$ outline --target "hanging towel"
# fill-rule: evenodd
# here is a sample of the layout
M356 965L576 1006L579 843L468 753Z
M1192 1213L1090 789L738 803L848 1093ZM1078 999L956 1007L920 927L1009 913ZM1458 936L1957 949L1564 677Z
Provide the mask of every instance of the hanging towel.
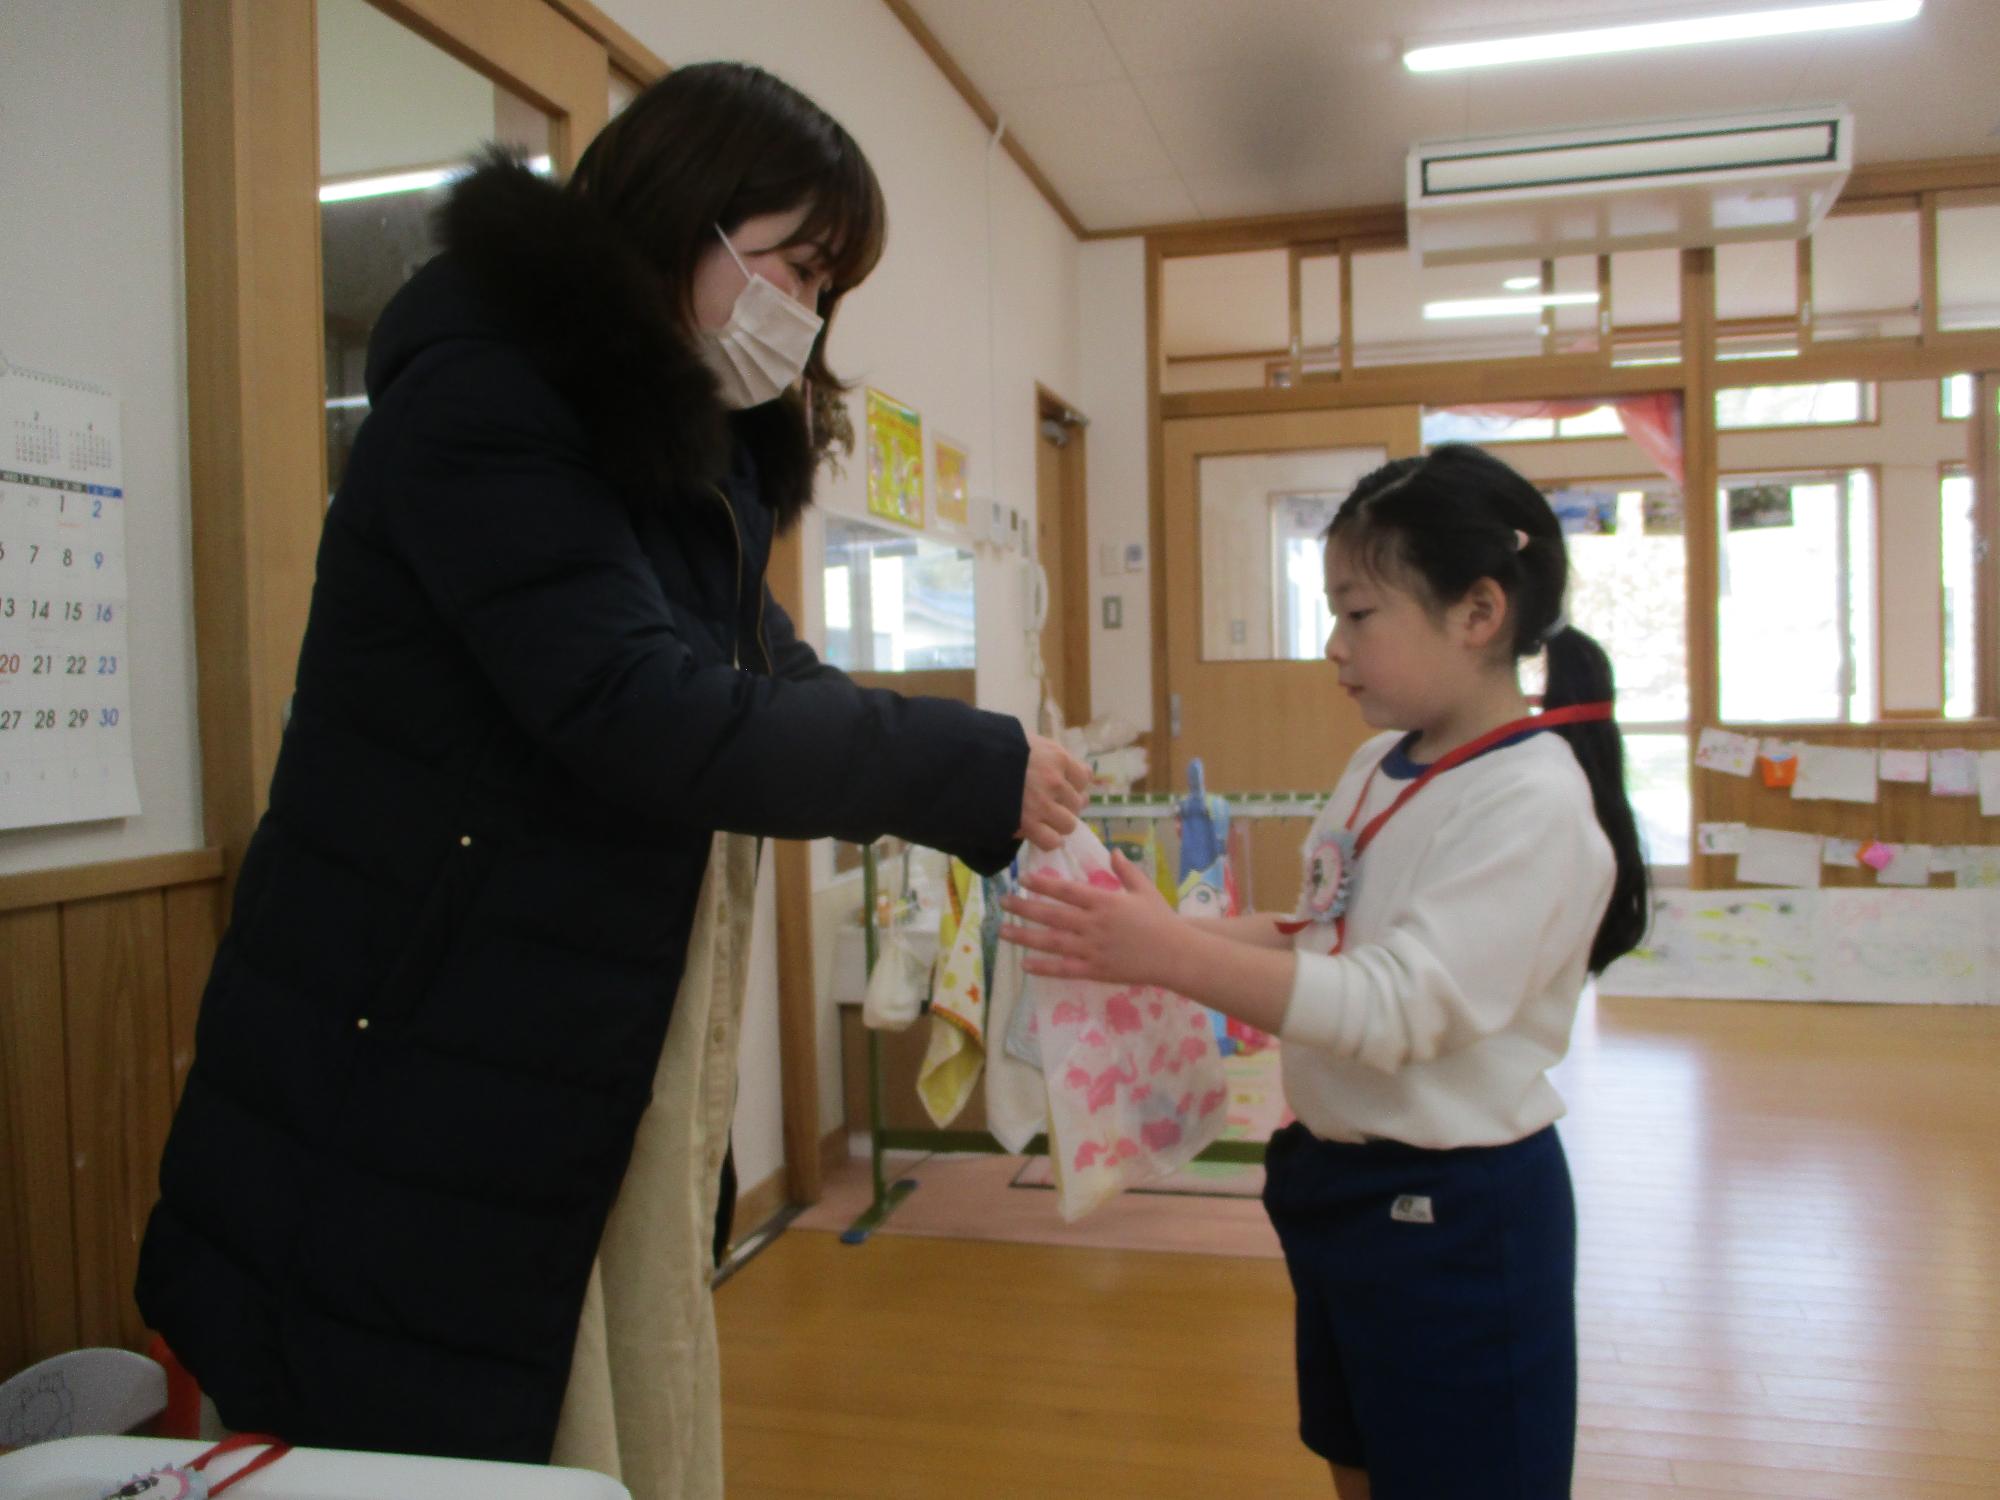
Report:
M1014 944L1003 944L994 965L988 1013L989 1034L1006 1042L991 1049L986 1065L985 1102L988 1129L1009 1153L1020 1154L1047 1123L1047 1093L1039 1064L1023 1059L1016 1037L1024 1019L1031 1028L1034 1019L1033 980L1024 972L1022 950Z
M985 905L983 884L970 868L954 860L949 871L947 907L941 920L939 954L931 996L931 1034L917 1083L919 1096L934 1123L942 1129L962 1111L979 1080L984 1060L985 1012L988 984L984 953Z

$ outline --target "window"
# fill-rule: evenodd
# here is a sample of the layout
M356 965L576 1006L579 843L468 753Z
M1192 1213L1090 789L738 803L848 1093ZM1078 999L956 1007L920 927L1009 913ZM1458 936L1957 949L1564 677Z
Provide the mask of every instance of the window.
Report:
M1339 507L1340 494L1304 492L1273 495L1270 500L1275 573L1280 586L1274 591L1278 617L1274 623L1280 660L1311 660L1321 655L1334 624L1325 597L1324 550L1321 538Z
M1422 440L1426 448L1449 442L1494 444L1621 436L1623 431L1616 407L1607 404L1569 418L1515 417L1455 411L1447 408L1427 409L1422 415Z
M1617 696L1617 715L1625 736L1627 785L1650 864L1679 867L1688 864L1691 812L1687 746L1686 561L1680 492L1664 479L1606 481L1550 490L1548 496L1564 527L1572 572L1565 610L1574 624L1597 640L1612 660ZM1539 692L1541 660L1524 677L1524 687Z
M1868 470L1855 469L1816 474L1727 477L1719 493L1717 591L1721 718L1737 722L1868 721L1875 713L1874 483Z
M1840 381L1814 384L1746 387L1719 390L1716 397L1716 424L1719 429L1735 429L1872 423L1875 411L1875 391L1872 382Z
M827 661L848 671L914 671L973 668L976 658L975 603L972 553L897 530L829 515L826 522L824 583Z
M1961 469L1945 472L1940 485L1942 584L1943 588L1944 714L1945 718L1972 718L1976 705L1975 585L1976 537L1974 515L1974 488L1970 475Z
M1945 377L1940 383L1940 418L1944 420L1966 420L1970 418L1973 399L1973 378L1969 373Z

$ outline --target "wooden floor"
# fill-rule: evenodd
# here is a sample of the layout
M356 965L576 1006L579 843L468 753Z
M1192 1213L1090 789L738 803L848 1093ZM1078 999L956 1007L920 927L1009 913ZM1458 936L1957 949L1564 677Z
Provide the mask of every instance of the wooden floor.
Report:
M1560 1081L1572 1110L1562 1129L1579 1186L1582 1383L1576 1495L1587 1500L1814 1499L1985 1500L2000 1496L2000 1010L1607 1000L1584 1018ZM878 1236L854 1249L826 1233L790 1231L719 1290L730 1500L770 1497L1326 1497L1325 1470L1295 1438L1289 1292L1281 1263L1258 1259Z

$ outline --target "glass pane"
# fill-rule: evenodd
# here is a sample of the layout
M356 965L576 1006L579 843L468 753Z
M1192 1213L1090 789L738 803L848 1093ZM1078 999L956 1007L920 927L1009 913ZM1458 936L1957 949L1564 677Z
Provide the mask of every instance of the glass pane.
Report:
M1969 373L1945 377L1940 383L1940 417L1946 420L1965 420L1970 418L1973 396L1973 378Z
M1535 356L1542 352L1541 318L1544 305L1583 307L1594 323L1597 297L1594 269L1587 288L1543 294L1540 261L1506 261L1473 265L1419 267L1407 251L1399 249L1357 254L1352 257L1356 366Z
M1941 552L1944 618L1943 623L1945 695L1944 715L1948 718L1971 718L1976 700L1976 643L1974 486L1968 473L1948 473L1941 481Z
M1717 320L1791 318L1797 310L1796 243L1792 240L1724 243L1715 250L1716 310Z
M1938 323L1941 330L2000 328L2000 203L1989 194L1942 195L1937 216Z
M1798 290L1796 241L1787 240L1732 243L1716 247L1717 358L1736 359L1797 356L1800 347L1796 323Z
M1664 481L1633 480L1551 490L1548 497L1564 525L1572 572L1566 611L1576 626L1597 639L1612 659L1619 719L1632 722L1684 722L1688 715L1686 637L1686 559L1682 528L1658 525L1661 514L1678 515L1679 492Z
M1722 718L1731 721L1860 721L1873 716L1875 700L1873 564L1874 499L1866 470L1819 475L1730 478L1719 492L1718 621Z
M1686 733L1625 733L1626 789L1633 807L1647 861L1654 866L1685 866L1689 863L1691 812L1688 742Z
M1286 354L1289 340L1288 254L1281 249L1168 259L1162 264L1160 347L1163 389L1172 391L1265 384L1265 363Z
M1674 249L1617 252L1611 257L1612 309L1616 350L1613 363L1624 365L1675 363L1679 358L1680 289L1680 254Z
M1201 458L1198 468L1203 654L1205 660L1318 660L1332 626L1325 607L1320 535L1357 480L1386 461L1386 451L1378 446Z
M1339 258L1336 254L1301 257L1301 330L1304 355L1308 370L1318 373L1331 373L1337 370L1340 332L1339 283Z
M1731 388L1718 391L1716 399L1717 428L1728 429L1853 424L1873 420L1874 391L1868 382L1838 381L1812 384Z
M367 343L379 314L396 291L435 251L431 219L468 157L492 140L517 149L548 171L549 119L540 111L384 15L365 0L320 0L317 6L323 286L329 493L338 488L368 404L363 381Z
M893 672L972 668L976 662L974 563L972 551L944 545L915 534L829 514L825 522L824 585L827 661L851 672Z
M1918 215L1912 211L1850 215L1826 218L1812 236L1812 319L1814 340L1915 336L1920 330L1920 256Z

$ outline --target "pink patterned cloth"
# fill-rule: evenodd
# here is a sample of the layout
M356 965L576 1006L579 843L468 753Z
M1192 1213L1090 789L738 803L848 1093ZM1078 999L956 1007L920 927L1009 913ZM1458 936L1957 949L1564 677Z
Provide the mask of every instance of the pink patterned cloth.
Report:
M1063 1219L1072 1222L1131 1186L1171 1176L1219 1136L1227 1120L1228 1086L1209 1016L1199 1005L1159 987L1041 979L1034 984L1035 1021L1049 1103L1050 1151ZM1056 852L1031 852L1023 873L1041 869L1070 879L1117 887L1106 850L1087 826L1080 826Z

